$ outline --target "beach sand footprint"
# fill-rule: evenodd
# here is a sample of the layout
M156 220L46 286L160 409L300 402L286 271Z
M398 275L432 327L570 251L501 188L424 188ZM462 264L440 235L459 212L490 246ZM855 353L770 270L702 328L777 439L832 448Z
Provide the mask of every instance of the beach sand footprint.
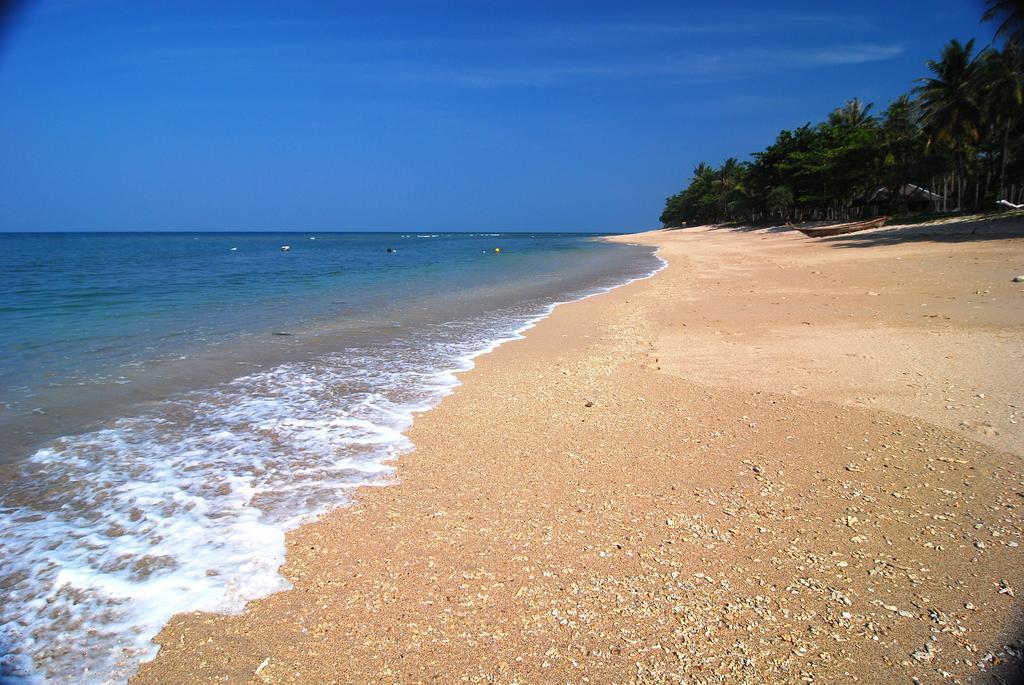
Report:
M980 434L989 437L994 437L1001 434L999 430L992 424L986 421L978 421L962 420L959 425L968 431Z

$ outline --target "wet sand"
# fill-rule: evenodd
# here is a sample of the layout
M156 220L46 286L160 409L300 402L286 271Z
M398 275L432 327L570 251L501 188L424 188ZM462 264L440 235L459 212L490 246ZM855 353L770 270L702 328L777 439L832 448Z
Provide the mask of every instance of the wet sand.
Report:
M133 683L274 683L459 682L538 683L987 682L996 668L1011 669L1021 638L1017 592L1024 592L1024 485L1021 389L1024 385L1024 285L1010 280L1024 271L1024 219L991 223L969 237L961 225L927 226L812 240L797 233L700 228L625 236L622 240L658 245L669 266L652 278L560 308L518 340L485 356L441 406L418 417L410 435L417 449L399 460L397 485L361 490L356 504L291 533L284 573L296 588L252 603L242 616L179 615L157 636L162 650Z

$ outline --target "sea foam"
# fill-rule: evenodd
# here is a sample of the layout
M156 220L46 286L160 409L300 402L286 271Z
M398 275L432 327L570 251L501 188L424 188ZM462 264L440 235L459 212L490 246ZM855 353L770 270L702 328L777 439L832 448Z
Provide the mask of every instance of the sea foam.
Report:
M5 599L0 610L3 641L11 651L4 659L3 673L60 682L121 682L128 678L139 662L155 655L154 635L173 613L192 610L235 612L249 600L288 587L277 571L285 556L284 532L344 503L356 486L387 483L393 474L389 461L412 446L404 435L414 411L427 408L456 383L448 370L433 371L401 356L370 362L353 349L346 356L332 355L304 364L291 364L237 379L217 389L188 393L96 431L55 441L20 465L16 488L7 489L0 512Z

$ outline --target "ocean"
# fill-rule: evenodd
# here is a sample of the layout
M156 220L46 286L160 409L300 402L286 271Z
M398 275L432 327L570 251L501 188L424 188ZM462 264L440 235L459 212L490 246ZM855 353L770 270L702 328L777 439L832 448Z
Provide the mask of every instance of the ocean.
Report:
M416 412L431 408L457 385L456 373L471 368L474 357L516 337L554 307L651 274L663 264L648 247L613 244L579 233L120 233L0 234L0 525L0 682L122 683L157 650L151 639L173 613L192 610L237 612L246 601L289 587L277 570L285 558L284 533L348 502L355 487L393 482L393 460L414 447L404 435Z

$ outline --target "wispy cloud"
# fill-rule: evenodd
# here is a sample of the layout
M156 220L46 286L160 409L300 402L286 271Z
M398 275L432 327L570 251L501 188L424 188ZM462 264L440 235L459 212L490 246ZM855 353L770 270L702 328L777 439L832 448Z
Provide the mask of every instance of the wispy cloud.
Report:
M389 52L386 56L369 56L355 52L342 54L312 50L299 43L281 43L270 46L252 47L230 46L159 49L120 64L183 74L200 68L206 73L279 73L291 78L392 84L474 88L526 87L541 88L604 80L695 83L712 80L754 78L770 73L863 64L893 59L904 51L903 44L833 44L781 50L758 48L723 49L716 52L680 50L656 55L612 54L573 56L538 56L525 51L498 50L485 55L449 55L436 59L424 59L418 54Z
M497 26L465 25L443 35L427 30L412 32L362 25L345 20L313 22L302 17L219 22L174 23L134 28L139 31L164 33L152 49L136 50L134 54L106 53L105 62L119 69L178 75L196 74L200 78L245 75L276 75L291 79L464 88L548 88L603 81L691 83L761 77L765 74L871 63L895 58L905 50L902 44L880 40L878 30L857 14L779 13L766 17L749 13L717 14L697 21L655 20L519 24ZM797 34L807 35L798 48L781 36ZM111 38L108 45L122 44Z
M861 14L795 13L777 12L770 14L762 12L740 12L722 15L712 20L704 19L688 21L631 21L591 24L583 23L570 26L563 25L535 27L529 34L536 39L547 38L574 41L594 41L642 37L731 36L746 34L775 34L797 30L838 31L848 35L852 32L874 32L877 28Z
M769 15L758 12L733 12L719 15L714 19L696 19L688 21L649 19L645 20L561 23L501 24L472 24L464 27L459 35L432 36L424 33L414 37L404 34L401 41L422 44L470 45L513 42L522 46L534 46L544 44L597 44L657 37L710 36L727 36L743 34L772 34L796 30L839 31L847 35L853 32L871 32L877 29L863 15L855 14L775 12ZM134 31L152 34L215 33L223 35L254 33L276 33L314 29L328 36L333 32L351 33L347 38L359 41L384 40L395 30L392 26L358 19L289 18L183 22L172 22L132 27ZM64 0L69 3L96 3L110 0Z
M736 50L710 54L682 54L653 59L632 59L617 54L605 59L510 62L495 65L463 64L444 66L397 62L387 63L378 62L355 65L339 63L321 64L318 71L381 81L399 82L410 85L433 85L477 88L532 87L540 88L562 86L584 81L607 80L698 82L713 80L753 78L772 72L863 64L891 59L904 52L903 45L866 44L824 46L802 50Z
M809 66L820 66L858 64L888 60L901 54L905 49L902 44L879 45L875 44L859 44L861 45L837 46L789 53L789 58L795 63L803 63Z

